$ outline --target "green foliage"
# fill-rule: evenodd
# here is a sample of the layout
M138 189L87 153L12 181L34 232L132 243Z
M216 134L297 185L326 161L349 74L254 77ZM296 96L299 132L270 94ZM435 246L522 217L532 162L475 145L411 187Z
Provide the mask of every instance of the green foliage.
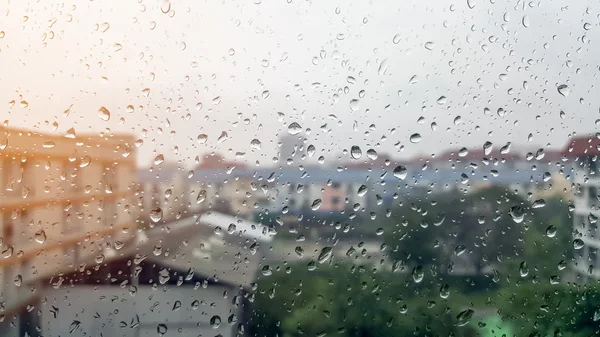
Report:
M600 335L600 289L596 286L582 286L563 284L553 286L548 284L536 284L528 283L528 284L505 289L499 296L499 302L500 312L506 320L513 322L519 335L542 336L594 336Z
M380 272L374 273L366 269L345 264L329 266L320 266L317 270L309 272L304 264L290 265L291 273L280 271L258 280L253 316L251 320L251 333L256 336L274 336L291 337L333 335L340 336L447 336L452 333L457 336L471 336L474 330L468 326L460 327L456 325L456 316L463 308L457 306L451 301L439 297L439 283L435 277L429 277L430 283L415 284L410 275L405 275Z

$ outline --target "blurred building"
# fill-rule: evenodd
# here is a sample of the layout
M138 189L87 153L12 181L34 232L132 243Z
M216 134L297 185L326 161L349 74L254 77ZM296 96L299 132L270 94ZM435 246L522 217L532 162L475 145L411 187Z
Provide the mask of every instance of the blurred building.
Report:
M134 139L127 135L76 135L69 133L64 136L0 127L0 208L3 214L0 220L1 242L0 299L5 315L25 308L42 296L40 287L35 286L43 279L47 279L64 272L78 269L82 262L97 258L101 260L103 250L107 247L122 247L135 238L137 214L134 197L135 177L135 152ZM19 325L19 317L9 319L0 324L0 335L18 335L18 329L7 329L9 325Z
M579 279L585 281L590 278L600 279L600 271L594 268L598 263L598 248L600 248L600 234L597 221L600 214L599 206L600 168L598 157L600 145L600 139L594 136L572 137L563 153L567 157L573 160L575 165L573 170L574 182L573 194L575 207L573 228L574 240L580 240L584 243L583 247L574 242L574 246L579 246L574 253L573 269L578 275Z

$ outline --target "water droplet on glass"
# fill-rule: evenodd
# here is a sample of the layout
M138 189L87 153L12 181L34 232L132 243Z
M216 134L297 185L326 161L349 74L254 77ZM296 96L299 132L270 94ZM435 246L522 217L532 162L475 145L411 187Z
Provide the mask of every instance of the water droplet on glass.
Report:
M288 127L288 133L292 134L290 135L295 135L301 132L302 130L302 129L301 125L296 122L292 122Z
M214 316L212 316L210 320L210 324L213 329L217 329L219 328L221 324L221 320L220 316L216 315Z
M394 177L399 178L397 179L403 180L406 178L407 174L407 169L405 166L399 165L393 171L393 173Z
M522 206L517 205L510 208L509 213L511 217L515 223L520 223L523 221L525 212Z
M367 157L372 160L376 160L378 157L378 156L377 152L373 149L369 149L368 151L367 149Z
M473 9L475 7L476 3L476 1L474 0L467 0L467 5L469 9Z
M176 302L175 300L172 310L175 311L179 310L181 307L181 302L177 300Z
M583 240L579 239L575 239L573 242L573 248L576 250L578 250L584 247L584 243Z
M326 262L332 255L333 250L332 247L330 247L326 246L328 247L323 247L320 252L317 259L320 264L322 264Z
M352 146L351 149L350 153L352 158L356 160L360 159L362 156L362 151L359 146Z
M42 229L41 229L37 231L34 236L36 242L43 244L46 240L46 235L44 230Z
M558 86L557 89L559 93L560 94L565 97L567 97L570 93L570 89L566 84L562 84Z
M440 96L437 100L437 104L442 105L446 103L447 101L447 100L446 96Z
M258 150L261 150L262 143L257 139L252 139L250 143L251 148Z
M228 139L228 135L227 132L223 131L222 131L221 135L218 137L217 141L218 143L222 143Z
M321 199L316 199L312 202L311 207L311 209L314 211L318 210L321 207L322 201Z
M151 220L156 223L157 222L158 222L162 219L163 215L163 212L161 208L156 208L152 210L151 210L149 215Z
M164 336L168 330L167 326L164 324L158 324L157 327L157 332L159 335L160 336Z
M394 44L398 44L400 42L401 38L400 34L395 34L392 40L392 41Z
M546 231L546 235L550 238L556 237L555 236L557 232L557 227L551 225L547 227Z
M439 292L439 296L444 299L448 298L450 293L449 289L449 285L447 284L443 284L440 288Z
M522 25L527 28L528 27L530 26L530 20L528 15L524 15L522 19Z
M350 109L354 112L358 111L359 109L360 101L357 99L351 99L349 103Z
M429 50L433 50L435 46L433 42L426 42L424 45L425 49Z
M160 154L155 157L154 162L155 165L159 165L163 163L164 161L164 156L161 154Z
M532 205L532 208L541 208L545 206L546 204L544 199L537 199L539 200L535 200Z
M98 116L101 120L106 121L108 121L110 118L110 111L106 108L103 106L101 106L98 111Z
M410 136L410 142L412 143L416 143L420 142L422 138L420 134L419 133L415 133Z
M419 283L423 280L424 276L424 272L422 267L421 266L417 266L413 268L412 272L412 276L415 283Z
M358 190L357 193L358 196L360 197L364 196L367 192L368 191L368 187L365 185L361 185Z
M493 144L491 142L487 141L486 141L483 146L484 154L486 155L490 155L492 151L493 147Z
M470 309L467 309L462 311L457 315L456 320L456 325L459 326L464 326L468 324L470 322L475 310Z
M465 245L457 245L454 250L454 254L457 256L459 256L465 252L467 248Z

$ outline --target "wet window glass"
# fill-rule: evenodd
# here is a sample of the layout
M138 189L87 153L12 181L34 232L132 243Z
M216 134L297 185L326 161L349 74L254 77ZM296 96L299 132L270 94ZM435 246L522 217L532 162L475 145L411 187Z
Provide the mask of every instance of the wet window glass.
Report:
M437 336L600 336L599 206L600 100L595 93L599 74L600 6L593 2L465 0L454 1L158 0L116 1L6 1L0 7L0 336L320 337Z

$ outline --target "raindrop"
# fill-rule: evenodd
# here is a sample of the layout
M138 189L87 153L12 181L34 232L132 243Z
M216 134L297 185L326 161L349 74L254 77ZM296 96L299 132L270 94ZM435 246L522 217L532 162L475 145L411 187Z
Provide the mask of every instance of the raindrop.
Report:
M400 34L395 34L392 40L392 41L394 44L398 44L400 42L401 38Z
M473 9L475 7L476 1L474 0L467 0L467 5L469 9Z
M378 157L378 156L377 152L373 149L369 149L368 151L367 149L367 157L372 160L376 160Z
M36 242L43 244L46 240L46 235L44 230L42 229L41 229L37 231L34 236Z
M393 173L394 177L399 178L397 179L403 180L406 178L407 174L407 169L405 166L399 165L393 171Z
M424 276L424 272L421 266L417 266L413 268L412 272L412 276L415 283L419 283L423 280Z
M474 313L474 310L470 309L466 309L458 314L456 318L456 325L459 326L464 326L468 324L471 320L472 317Z
M316 199L312 202L311 207L311 209L314 211L318 210L321 207L322 201L321 199Z
M446 96L440 96L437 100L437 104L442 105L446 103L447 101L447 100Z
M196 199L196 203L199 204L205 201L207 196L207 191L205 190L200 190L198 194Z
M163 163L164 161L164 156L161 154L160 154L155 157L154 162L155 165L159 165Z
M457 256L459 256L465 252L467 248L466 247L465 245L457 245L454 250L454 254Z
M573 242L573 248L576 250L578 250L584 247L584 243L583 240L579 239L575 239Z
M527 28L528 27L530 26L530 20L528 15L524 15L522 19L522 25Z
M349 103L350 109L354 112L359 110L359 106L360 102L358 99L351 99Z
M410 142L412 143L416 143L420 142L422 138L420 134L419 133L415 133L410 136Z
M163 215L163 212L161 208L156 208L152 210L151 210L149 215L151 220L156 223L157 222L158 222L162 219Z
M75 320L70 324L69 331L71 333L79 329L81 322L77 320Z
M159 335L160 336L164 336L168 330L166 325L164 324L158 324L157 327L157 332Z
M492 151L493 145L491 142L487 141L486 141L483 146L484 154L486 155L490 155Z
M565 97L567 97L570 93L570 89L566 84L562 84L558 86L557 89L559 93L560 94Z
M446 299L448 298L450 293L449 289L449 285L447 284L443 284L440 288L439 292L439 296L444 299Z
M221 320L220 316L216 315L213 315L210 320L210 324L213 329L217 329L219 328L221 324Z
M209 136L205 134L201 134L197 136L197 141L199 144L203 144L207 142L208 137Z
M544 199L537 199L539 200L535 200L532 205L532 208L541 208L545 206L546 204Z
M175 311L179 310L181 307L181 302L177 300L176 302L175 300L172 310Z
M425 48L425 49L429 50L433 50L434 48L435 47L433 42L426 42L424 46Z
M262 144L259 139L252 139L250 143L251 148L258 150L261 150Z
M517 205L510 208L509 213L511 217L515 223L520 223L523 221L525 212L523 208L522 207Z
M556 237L555 236L557 232L557 227L551 225L547 227L546 231L546 235L550 238Z
M292 122L288 127L288 131L291 135L295 135L301 132L302 130L302 129L301 125L296 122Z
M352 146L351 149L351 157L356 160L360 159L362 156L362 151L359 146Z
M98 111L98 116L101 120L106 121L108 121L110 118L110 111L106 108L103 106L101 106Z
M368 187L365 185L361 185L358 190L357 194L359 197L363 197L367 192L368 191Z
M526 262L524 261L522 261L519 266L519 273L521 277L525 277L529 274L529 270Z
M323 247L320 252L317 259L320 264L322 264L324 263L331 258L333 250L332 247L330 247L326 246L328 247Z
M223 131L222 131L221 135L217 138L218 143L222 143L228 139L228 135L227 132Z

